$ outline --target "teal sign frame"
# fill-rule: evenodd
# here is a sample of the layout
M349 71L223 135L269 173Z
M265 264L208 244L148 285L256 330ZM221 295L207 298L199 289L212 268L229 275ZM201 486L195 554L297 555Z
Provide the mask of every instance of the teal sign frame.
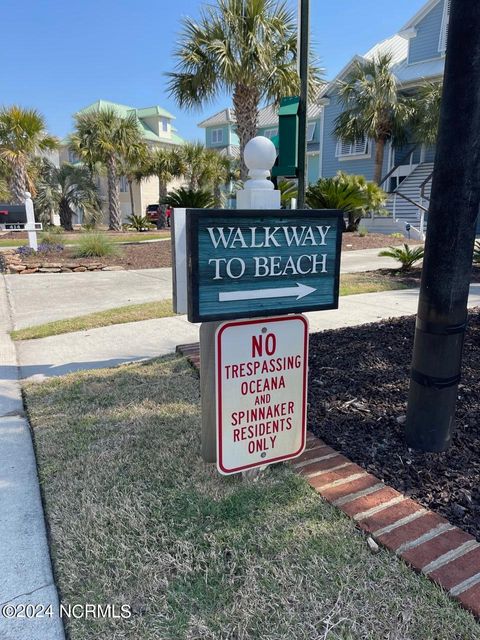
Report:
M186 211L187 256L188 264L188 320L195 323L267 316L338 308L341 243L343 216L342 211L330 210L241 210L231 211L206 209Z

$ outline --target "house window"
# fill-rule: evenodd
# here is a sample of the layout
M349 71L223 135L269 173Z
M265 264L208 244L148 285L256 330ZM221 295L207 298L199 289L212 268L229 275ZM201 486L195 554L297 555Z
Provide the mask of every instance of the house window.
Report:
M74 164L79 162L79 159L75 152L73 150L69 149L68 154L69 163Z
M270 139L278 135L278 126L277 128L273 128L267 129L264 131L263 136L268 138Z
M439 50L441 53L445 53L446 49L448 33L449 20L450 14L451 0L444 0L443 16L440 34L439 46Z
M369 152L369 147L368 140L365 136L361 136L363 137L353 142L347 142L343 140L338 140L337 144L336 153L336 157L343 158L343 157L362 156L366 156Z
M311 122L313 123L308 123L307 128L307 142L309 142L313 141L315 132L316 124L315 122Z
M163 132L167 132L168 130L168 123L167 118L163 117L161 119L161 128Z
M121 176L119 180L119 184L120 192L126 193L129 189L129 186L127 178L125 176Z
M212 129L211 134L211 140L212 144L218 144L223 142L223 129Z

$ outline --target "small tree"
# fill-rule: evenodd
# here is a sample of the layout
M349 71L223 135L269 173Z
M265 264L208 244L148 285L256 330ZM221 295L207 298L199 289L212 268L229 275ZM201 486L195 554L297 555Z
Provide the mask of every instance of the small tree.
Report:
M28 175L28 167L35 155L39 152L55 149L58 145L57 139L47 133L45 119L39 112L33 109L24 109L19 106L15 105L10 107L5 107L0 110L0 159L6 164L9 169L7 176L12 203L23 204L25 200L25 193L28 189L29 184Z
M82 161L93 171L97 161L107 167L108 184L109 228L113 230L121 230L121 214L119 194L119 164L122 158L126 158L133 147L143 144L136 117L133 113L125 118L118 116L114 109L109 108L77 114L75 118L76 131L72 135L70 141L71 147Z
M390 140L401 143L406 141L407 128L414 112L414 101L399 95L395 77L391 71L392 59L391 54L384 54L365 62L356 60L352 70L345 80L338 83L338 94L344 110L336 119L334 132L337 137L348 142L353 142L365 136L375 142L375 160L374 181L380 185L386 143Z
M379 186L372 182L366 181L363 176L351 175L340 172L333 178L321 178L314 184L309 186L306 193L306 202L309 207L315 209L340 209L347 217L347 221L344 225L344 231L356 231L362 217L368 212L382 213L387 196Z
M68 231L72 231L72 217L74 210L80 208L87 212L95 212L101 208L101 203L96 186L87 167L80 165L74 165L67 163L58 168L46 160L40 175L37 189L36 206L40 214L43 214L45 219L50 219L52 213L59 212L61 226Z
M222 91L231 92L240 142L241 178L246 180L247 170L243 162L243 154L246 143L257 133L259 105L263 102L278 102L282 96L296 95L300 89L297 71L297 27L293 14L283 0L216 0L205 6L198 20L185 17L179 45L174 54L177 60L177 71L168 74L170 78L169 89L180 106L193 107L205 105ZM318 86L319 73L317 69L312 68L310 75L312 90Z

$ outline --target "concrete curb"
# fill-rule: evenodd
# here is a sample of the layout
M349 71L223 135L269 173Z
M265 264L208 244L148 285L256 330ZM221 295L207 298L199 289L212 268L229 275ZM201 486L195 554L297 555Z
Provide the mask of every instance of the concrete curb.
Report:
M294 470L300 475L326 500L354 520L358 527L367 533L383 546L392 551L414 568L442 587L466 609L480 620L480 544L471 536L445 519L395 490L339 453L309 432L305 452L291 464ZM198 343L177 346L177 352L185 356L199 372L200 359Z
M12 326L4 277L0 277L0 514L0 537L1 543L0 570L0 637L5 640L61 640L65 638L62 621L58 616L58 596L53 578L33 445L29 426L24 414L15 349L8 332ZM25 617L25 605L35 605L33 612L42 617ZM52 616L41 616L51 604ZM24 617L15 617L23 611Z

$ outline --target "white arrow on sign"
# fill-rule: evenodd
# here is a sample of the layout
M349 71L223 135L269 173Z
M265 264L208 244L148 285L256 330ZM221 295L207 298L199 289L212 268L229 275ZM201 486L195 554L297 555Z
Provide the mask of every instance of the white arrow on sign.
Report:
M219 302L234 301L258 299L269 298L294 297L298 300L316 291L318 289L298 283L295 286L291 287L240 291L230 292L223 292L219 293Z

